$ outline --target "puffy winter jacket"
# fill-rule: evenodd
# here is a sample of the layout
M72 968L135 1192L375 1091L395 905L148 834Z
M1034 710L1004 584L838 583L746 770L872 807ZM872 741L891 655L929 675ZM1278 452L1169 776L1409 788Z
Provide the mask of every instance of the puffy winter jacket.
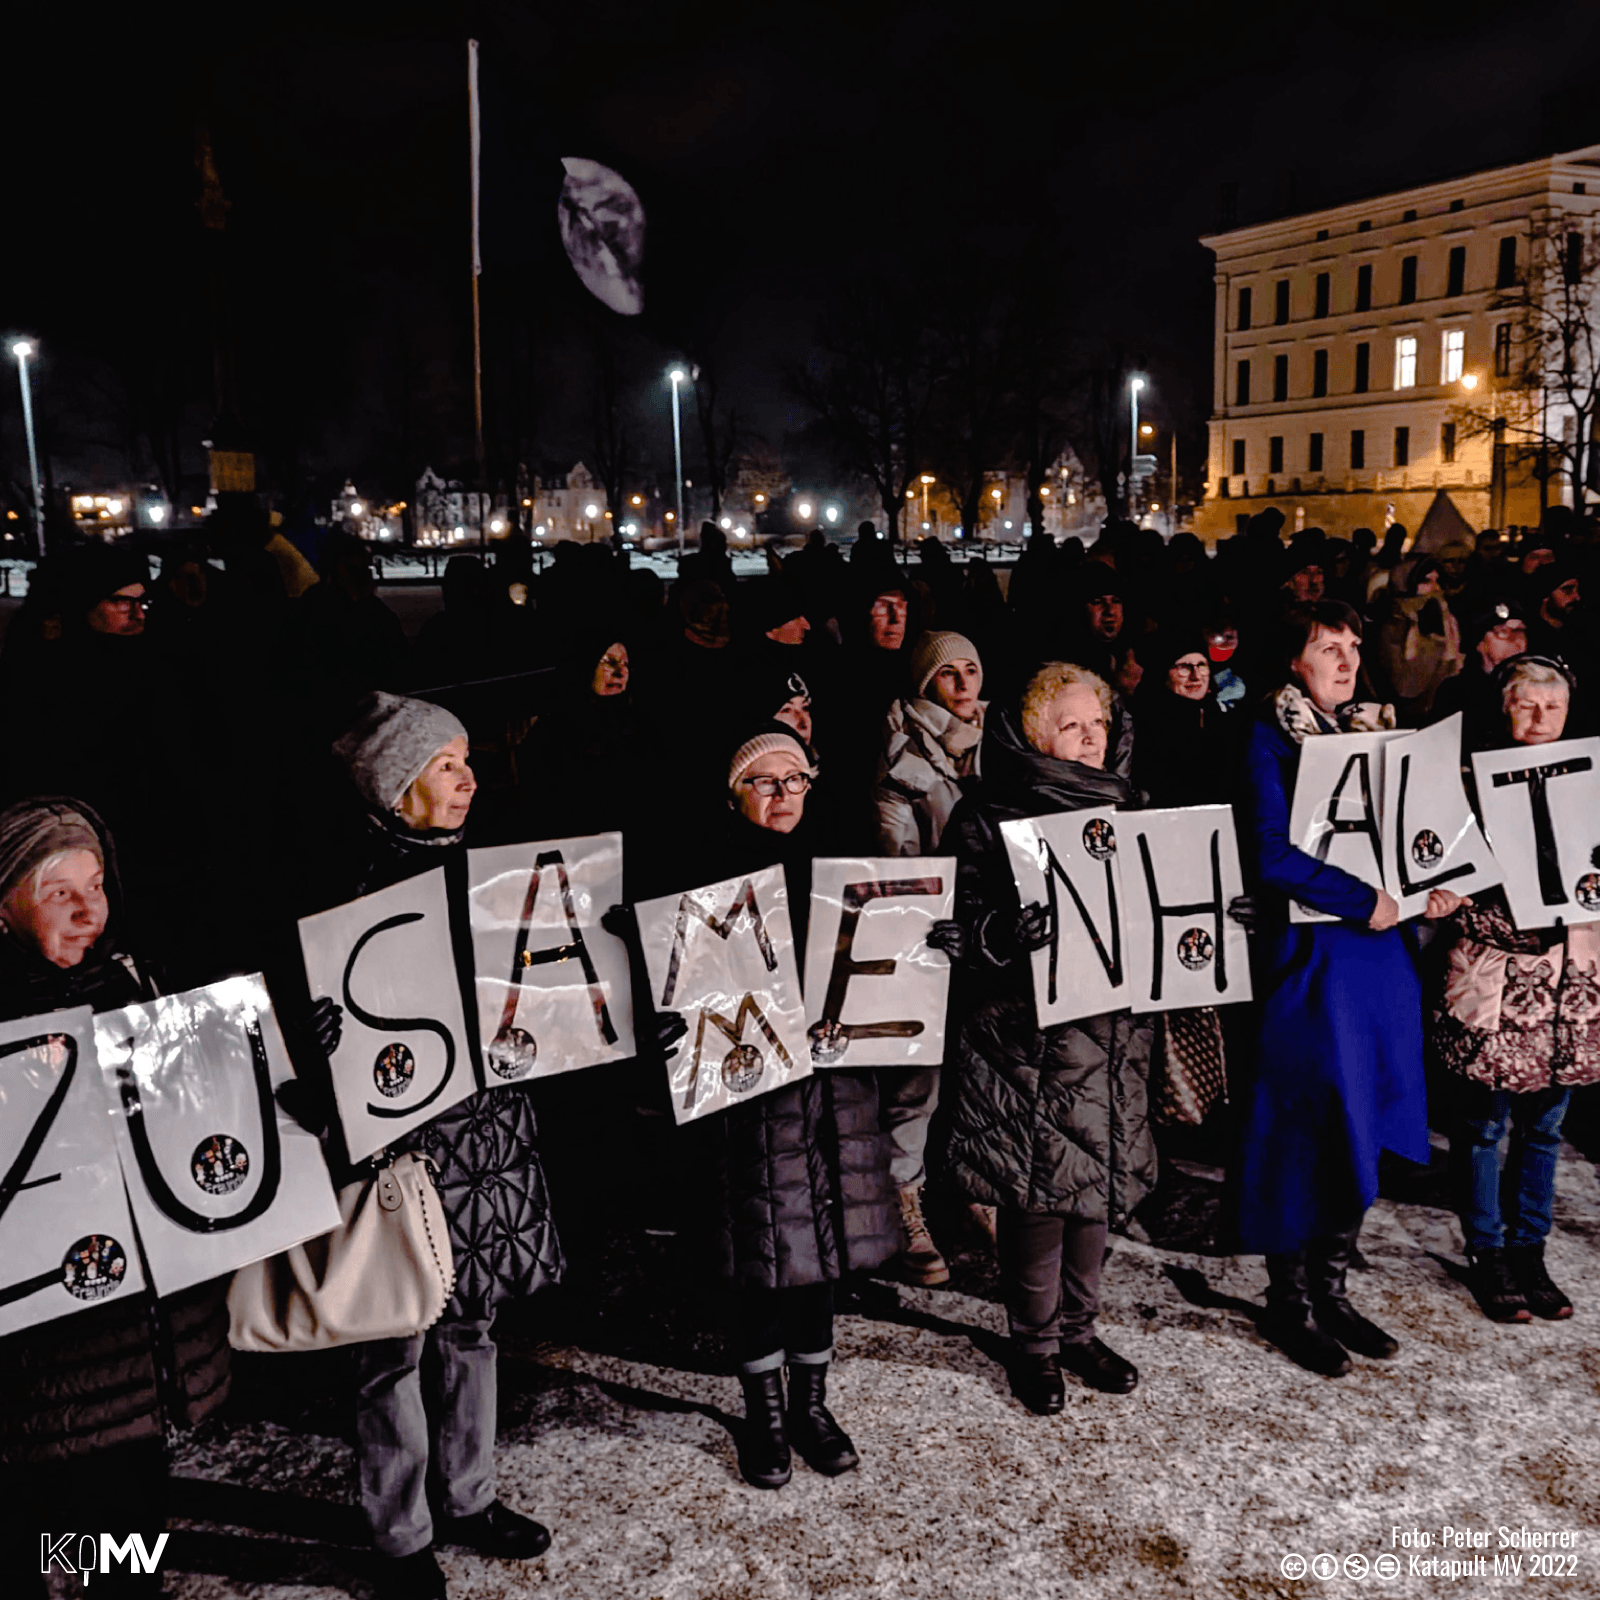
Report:
M456 1271L456 1288L449 1315L466 1318L484 1318L494 1306L558 1282L565 1268L538 1149L538 1132L528 1084L513 1084L482 1089L439 1115L393 1148L418 1150L435 1161L439 1195L446 1215ZM438 866L445 867L458 972L462 977L469 1031L475 1026L470 930L467 925L465 847L458 836L449 842L401 833L399 828L369 817L350 845L346 863L354 873L344 899L356 898Z
M1021 909L999 825L1004 820L1102 804L1132 804L1137 797L1125 777L1131 739L1113 738L1113 770L1103 771L1038 755L1026 745L1010 707L991 718L985 740L985 779L978 795L957 807L942 844L958 858L957 918L968 931L971 950L958 980L969 1005L956 1045L948 1165L956 1185L977 1201L1033 1213L1074 1215L1120 1227L1156 1182L1156 1155L1148 1114L1148 1080L1153 1027L1151 1018L1120 1010L1040 1029L1037 1024L1029 958L1007 949L996 935Z

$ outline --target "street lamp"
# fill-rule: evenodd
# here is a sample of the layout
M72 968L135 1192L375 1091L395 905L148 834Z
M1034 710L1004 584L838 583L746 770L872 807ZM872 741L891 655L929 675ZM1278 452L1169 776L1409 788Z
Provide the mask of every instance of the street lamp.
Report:
M43 496L37 454L28 361L36 354L32 341L18 339L11 347L12 353L18 364L27 445L36 519L36 543L39 556L43 558L45 551L45 525Z
M1136 377L1130 380L1130 388L1132 455L1137 456L1140 430L1138 420L1139 394L1145 385L1142 378ZM1130 492L1131 486L1133 464L1130 459Z
M920 481L922 493L922 522L926 528L929 518L928 495L929 486L936 480L932 474L925 473L920 475Z
M680 405L680 385L689 381L689 372L683 366L673 366L667 375L671 383L674 443L678 552L681 561L684 551L683 482Z

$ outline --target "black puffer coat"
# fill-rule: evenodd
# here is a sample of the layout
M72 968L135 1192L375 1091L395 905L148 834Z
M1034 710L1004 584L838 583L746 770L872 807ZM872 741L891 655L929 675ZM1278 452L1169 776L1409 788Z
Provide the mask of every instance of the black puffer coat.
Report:
M436 1162L438 1190L448 1223L456 1271L456 1291L447 1316L482 1320L500 1303L531 1294L560 1280L566 1265L551 1214L529 1084L513 1084L481 1090L438 1116L394 1147L420 1151ZM461 834L414 834L368 815L355 825L342 864L352 875L342 896L327 903L340 904L440 866L445 867L457 968L461 978L473 1059L477 1058L471 936L467 918L466 851Z
M1005 926L1021 909L999 824L1006 820L1106 804L1134 805L1138 797L1126 777L1132 742L1130 721L1119 706L1107 771L1041 756L1024 741L1015 705L992 711L985 731L980 792L957 807L939 847L958 858L957 915L973 945L958 975L965 1018L953 1057L955 1088L947 1164L957 1185L975 1200L1026 1212L1080 1216L1119 1227L1156 1182L1155 1146L1148 1121L1147 1088L1153 1028L1151 1018L1120 1010L1041 1029L1037 1026L1029 958L984 943L984 932Z
M146 1291L0 1338L0 1463L12 1468L65 1460L124 1445L163 1439L166 1425L190 1427L211 1414L227 1395L231 1368L224 1280L213 1280L158 1301ZM105 933L77 967L60 969L0 929L0 1019L9 1020L87 1005L100 1012L150 999L154 991L125 952L115 852L109 835L94 812L77 800L48 799L31 803L43 812L70 808L90 823L101 838L111 916Z
M889 1172L887 1143L879 1128L877 1082L874 1072L821 1069L805 1079L707 1116L682 1130L689 1165L704 1187L702 1214L711 1219L714 1262L720 1276L741 1287L779 1289L837 1280L847 1272L877 1268L899 1249L897 1200ZM725 836L685 877L685 888L777 864L784 867L800 968L810 893L812 836L805 824L785 836L731 816Z

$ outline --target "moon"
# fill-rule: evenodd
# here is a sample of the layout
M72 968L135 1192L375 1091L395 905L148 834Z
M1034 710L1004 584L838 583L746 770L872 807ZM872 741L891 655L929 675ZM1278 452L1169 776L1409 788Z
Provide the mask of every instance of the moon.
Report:
M612 310L629 317L643 311L643 291L640 275L644 252L645 214L638 197L629 183L613 170L588 158L562 158L566 175L558 202L558 220L564 248L576 274L587 289Z

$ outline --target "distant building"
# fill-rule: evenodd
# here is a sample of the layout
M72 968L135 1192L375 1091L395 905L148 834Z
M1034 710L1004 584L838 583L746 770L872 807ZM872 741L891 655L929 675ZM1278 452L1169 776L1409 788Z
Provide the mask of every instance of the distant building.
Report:
M1539 372L1528 368L1527 316L1514 302L1549 291L1551 255L1571 225L1592 241L1600 197L1600 145L1218 234L1200 241L1216 255L1214 399L1206 493L1195 526L1208 540L1230 532L1268 505L1283 511L1289 530L1313 524L1342 535L1361 525L1380 531L1395 520L1414 530L1441 491L1473 527L1537 522L1542 504L1571 498L1560 476L1545 473L1525 422L1534 415L1545 438L1574 423Z

